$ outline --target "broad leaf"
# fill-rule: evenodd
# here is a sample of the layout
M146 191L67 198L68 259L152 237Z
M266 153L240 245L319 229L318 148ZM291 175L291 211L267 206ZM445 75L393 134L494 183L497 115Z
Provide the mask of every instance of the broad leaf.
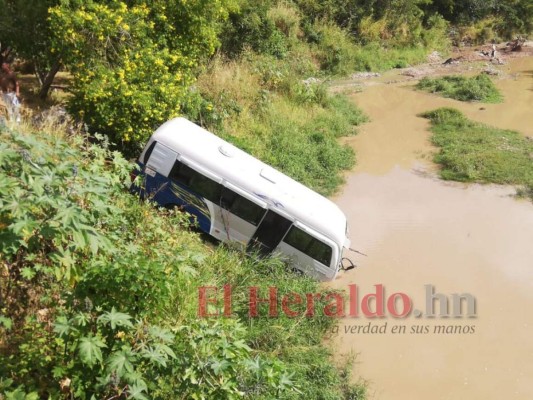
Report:
M123 326L132 328L133 326L131 322L130 323L131 316L127 314L119 312L113 307L111 311L103 314L98 318L98 322L104 324L104 325L109 324L113 330L118 326Z
M154 348L148 347L148 348L143 350L142 352L142 356L147 359L154 365L159 365L165 367L166 367L166 363L168 356L165 355L161 353L161 352Z
M6 330L10 330L13 324L11 319L0 315L0 326L4 326Z
M147 389L145 385L137 383L130 386L128 390L128 397L132 399L143 400L148 400L148 396L147 398L143 393L145 393Z
M132 373L134 368L133 363L136 358L134 353L131 350L131 349L125 346L121 350L117 351L110 355L108 359L108 369L112 372L116 372L117 376L121 377L127 372Z
M56 321L54 325L54 332L58 334L61 337L68 335L71 332L77 332L77 330L65 316L59 316Z
M173 341L174 339L174 335L172 332L167 329L162 328L157 326L152 326L150 327L149 328L149 333L152 338L161 340L161 341L165 343L169 343Z
M219 375L226 369L231 365L227 360L215 360L215 361L211 363L211 368L217 376L218 375Z
M94 336L90 336L88 337L82 337L80 340L78 349L80 357L83 363L92 366L98 362L102 362L102 355L101 348L107 347L105 343L99 338Z

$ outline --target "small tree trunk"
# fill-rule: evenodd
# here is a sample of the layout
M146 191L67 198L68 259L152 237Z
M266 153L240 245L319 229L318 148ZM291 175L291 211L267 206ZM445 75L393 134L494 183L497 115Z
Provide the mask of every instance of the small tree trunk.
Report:
M43 100L45 100L47 96L54 79L61 66L61 64L59 60L57 60L48 72L43 80L41 88L39 92L39 97Z
M42 87L46 75L45 71L41 68L36 60L33 61L34 67L34 73L37 79L40 86Z

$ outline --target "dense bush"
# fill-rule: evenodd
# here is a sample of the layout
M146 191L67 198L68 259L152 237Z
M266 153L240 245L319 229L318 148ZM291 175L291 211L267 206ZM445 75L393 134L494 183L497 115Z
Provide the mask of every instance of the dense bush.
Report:
M321 64L321 68L329 74L338 75L346 75L355 70L354 62L354 58L357 52L358 48L346 32L339 27L333 24L325 24L327 25L318 24L315 28L318 38L316 46L317 50L317 56Z
M198 75L202 81L205 63L219 44L221 57L253 63L261 70L263 91L254 96L254 107L269 101L271 90L309 104L315 93L299 83L310 76L345 75L357 70L381 70L393 67L402 67L423 60L428 49L442 46L445 24L436 17L422 19L418 1L397 0L388 11L372 2L332 1L322 5L313 1L285 2L244 0L237 2L227 0L178 3L170 5L163 1L133 3L117 0L106 2L74 0L69 2L51 3L45 25L53 35L47 39L51 59L60 58L74 78L69 103L70 111L89 125L90 131L107 135L114 144L129 156L136 155L154 129L170 118L183 114L209 127L221 126L222 121L246 109L229 95L198 91L193 85ZM405 17L397 13L399 9L405 10Z
M452 24L459 27L458 31L462 33L460 39L466 39L472 41L479 41L495 38L510 39L518 34L527 35L533 31L533 4L528 0L485 1L481 0L435 0L427 3L421 7L427 12L437 12Z
M92 131L107 135L124 150L138 150L158 125L180 113L180 108L187 95L187 89L193 81L199 63L213 53L218 42L217 36L219 23L227 14L230 2L225 0L192 2L140 1L132 3L114 0L109 2L87 1L73 1L62 3L51 9L49 18L54 37L54 51L60 54L73 76L73 97L70 102L70 110L85 121Z
M277 27L274 19L269 16L269 11L273 4L270 0L256 2L246 1L242 2L240 8L229 14L228 20L224 25L220 36L222 51L230 57L235 57L241 54L247 47L257 52L272 55L282 59L287 53L288 45L285 34ZM287 33L289 33L290 26L286 26ZM293 25L291 29L295 29Z

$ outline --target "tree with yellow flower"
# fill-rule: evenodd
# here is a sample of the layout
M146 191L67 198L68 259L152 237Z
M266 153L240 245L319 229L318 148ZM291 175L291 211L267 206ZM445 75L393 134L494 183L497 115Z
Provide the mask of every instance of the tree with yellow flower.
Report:
M194 81L198 66L212 54L218 44L217 34L220 21L227 17L228 10L233 7L232 0L220 0L174 1L154 0L119 1L71 0L49 9L49 19L54 35L54 46L62 55L65 64L74 77L73 94L69 107L74 114L83 118L92 130L109 136L111 140L125 149L136 151L145 141L156 127L165 121L180 114L180 106L187 95L188 88Z

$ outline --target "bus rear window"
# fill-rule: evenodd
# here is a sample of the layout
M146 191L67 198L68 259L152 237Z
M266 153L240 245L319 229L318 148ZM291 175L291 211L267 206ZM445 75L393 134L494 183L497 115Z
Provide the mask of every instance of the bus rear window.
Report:
M253 202L227 188L224 188L222 193L221 202L221 206L246 221L256 226L259 224L266 210L264 209Z
M178 161L176 161L169 175L169 178L188 187L190 189L199 195L217 204L220 199L222 187L221 185L186 165Z
M327 266L330 266L332 255L332 249L330 246L300 229L293 225L283 241L291 246L307 255L317 261Z
M146 151L143 158L143 164L145 164L146 165L157 142L154 140L150 145L148 149Z

